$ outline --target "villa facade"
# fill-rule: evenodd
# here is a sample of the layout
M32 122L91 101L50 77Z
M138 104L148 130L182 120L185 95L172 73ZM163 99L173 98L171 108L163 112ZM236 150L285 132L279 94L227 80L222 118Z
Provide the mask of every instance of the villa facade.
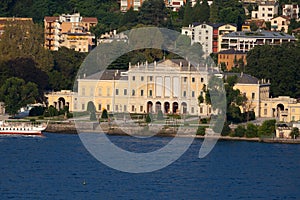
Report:
M198 99L199 95L205 96L203 89L207 86L210 78L214 76L226 78L226 77L236 75L238 80L233 89L239 89L241 93L247 97L248 101L240 108L242 112L254 111L256 117L269 118L274 118L279 121L286 122L296 121L300 120L300 102L293 98L280 96L275 98L270 98L270 80L260 80L247 74L231 73L222 73L216 68L194 66L183 60L166 60L149 64L147 62L135 65L129 64L129 70L106 70L87 76L78 79L78 87L76 92L65 90L58 92L53 92L46 95L48 102L48 106L52 105L58 109L68 106L71 112L82 112L87 110L88 102L93 101L97 112L102 112L104 108L111 113L156 113L160 110L165 114L184 114L205 117L210 116L213 112L210 105L204 103L198 104Z

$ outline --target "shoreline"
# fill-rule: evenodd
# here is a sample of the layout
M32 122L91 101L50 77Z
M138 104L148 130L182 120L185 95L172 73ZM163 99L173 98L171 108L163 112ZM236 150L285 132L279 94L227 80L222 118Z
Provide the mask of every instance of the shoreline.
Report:
M269 143L292 144L300 144L300 139L273 138L259 138L257 137L253 138L239 137L221 136L217 137L213 136L204 136L192 134L186 134L178 135L178 137L193 137L196 139L216 139L222 141L239 141L256 142ZM177 132L173 130L165 130L157 132L146 131L144 134L129 134L118 128L110 128L106 125L101 125L101 130L102 128L104 134L115 136L146 136L169 137L174 137ZM44 132L62 134L78 134L75 123L70 121L70 122L49 123L48 126ZM95 123L84 123L89 125L84 127L84 132L100 133L97 131L95 131ZM100 125L97 122L96 125Z

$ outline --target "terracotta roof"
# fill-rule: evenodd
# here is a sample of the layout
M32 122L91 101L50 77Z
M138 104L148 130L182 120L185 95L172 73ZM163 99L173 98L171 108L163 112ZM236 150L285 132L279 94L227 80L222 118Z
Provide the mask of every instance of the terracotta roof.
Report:
M278 16L271 19L275 19L280 17L283 18L287 20L290 20L290 18L286 16L280 15L282 16Z
M98 19L94 17L83 17L82 20L82 22L87 22L94 23L98 23Z
M47 16L43 18L45 19L44 20L48 22L53 22L59 19L59 17Z

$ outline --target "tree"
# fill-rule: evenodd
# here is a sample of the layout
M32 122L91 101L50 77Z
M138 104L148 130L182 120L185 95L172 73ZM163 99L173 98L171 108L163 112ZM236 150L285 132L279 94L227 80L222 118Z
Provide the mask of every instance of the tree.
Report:
M203 0L199 9L199 16L200 14L199 22L207 22L209 21L210 13L210 8L208 4L207 0Z
M96 109L94 103L91 101L89 101L87 106L87 110L90 114L90 120L92 121L96 120L96 114L95 116Z
M151 123L153 117L152 117L151 113L148 113L146 116L145 122L147 123Z
M138 16L139 22L140 23L147 25L151 25L160 26L164 25L166 23L167 15L165 4L163 0L147 0L149 1L144 1L141 8Z
M264 121L260 127L258 129L258 136L270 136L274 135L275 131L275 127L276 121L275 119L273 120L268 120Z
M157 120L163 120L164 119L162 110L158 110L157 116Z
M20 57L33 59L36 64L36 67L46 72L50 70L53 65L53 61L52 56L49 51L45 49L42 45L44 41L43 36L43 28L29 21L25 21L19 22L14 21L6 24L5 28L4 33L1 37L0 46L0 59L5 60L15 59Z
M74 50L66 48L67 47L62 47L57 51L52 51L51 53L53 56L54 61L54 65L52 69L48 72L49 80L49 85L50 89L57 90L68 89L72 89L78 70L79 69L87 54L74 51Z
M259 136L258 135L258 127L255 125L251 123L249 123L248 122L246 131L245 133L247 138L251 138Z
M25 83L26 82L22 79L16 78L17 77L14 77L7 79L1 87L0 90L0 100L4 102L6 111L8 114L13 115L17 114L19 109L22 107L26 106L27 104L34 103L36 99L38 96L38 90L37 85L31 82Z
M291 130L290 137L293 139L297 139L299 136L299 129L297 127L293 127L292 132Z
M101 119L108 119L108 113L106 109L105 108L102 112L101 117Z
M183 26L188 26L193 23L192 14L192 10L191 5L189 0L187 0L185 5L184 12L183 22Z
M214 23L216 23L218 20L218 14L219 8L216 2L214 0L210 7L210 15L209 22Z
M271 84L270 89L270 96L290 96L294 98L300 98L300 72L299 68L300 58L299 56L300 52L300 47L293 44L281 44L283 45L273 46L275 45L269 46L271 45L258 46L248 52L247 57L247 66L245 67L246 73L250 74L260 79L270 80Z

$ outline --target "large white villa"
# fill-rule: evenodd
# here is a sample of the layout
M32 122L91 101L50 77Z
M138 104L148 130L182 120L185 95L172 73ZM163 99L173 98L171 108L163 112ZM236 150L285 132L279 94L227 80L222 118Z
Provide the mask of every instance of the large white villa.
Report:
M83 77L78 80L78 91L73 91L65 90L58 92L53 92L46 95L48 99L48 105L52 105L59 109L63 108L63 106L69 106L69 110L79 112L87 110L87 105L90 100L94 103L97 112L101 112L105 109L110 112L149 113L157 113L159 109L166 114L186 114L198 116L209 116L212 112L211 106L204 103L198 105L198 97L203 91L203 87L207 86L209 78L213 76L223 77L229 74L222 74L216 67L194 66L184 60L176 60L165 60L148 64L147 62L134 65L129 64L129 69L125 71L117 70L107 70ZM288 122L300 120L300 103L295 99L288 97L269 98L269 94L270 82L266 80L260 80L244 73L238 75L238 81L234 87L248 98L248 104L241 111L254 110L256 117L276 118L280 121Z

